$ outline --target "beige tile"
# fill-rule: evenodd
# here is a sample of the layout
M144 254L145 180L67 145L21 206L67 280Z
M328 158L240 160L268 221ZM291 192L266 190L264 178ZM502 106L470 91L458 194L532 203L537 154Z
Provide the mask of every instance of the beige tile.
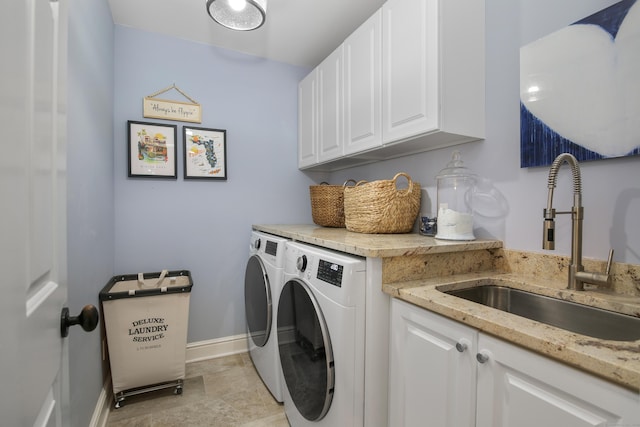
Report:
M255 385L248 389L240 390L235 393L226 395L222 399L236 410L241 416L240 422L248 422L275 415L283 410L281 408L264 388Z
M196 362L188 363L186 366L186 377L188 378L198 376L202 376L226 371L231 368L242 367L246 366L244 359L241 355L231 355L228 356L212 359Z
M289 423L283 411L279 414L264 418L252 421L245 424L241 424L241 427L290 427Z
M117 409L112 408L107 421L114 422L133 417L139 417L143 415L150 414L168 408L176 408L204 398L205 394L203 376L185 379L183 387L183 393L179 395L174 394L174 388L170 388L142 394L126 398L124 404L121 408ZM111 427L111 423L107 425Z
M243 415L221 399L204 399L197 402L158 412L152 415L153 422L152 427L174 427L178 426L201 427L227 427L238 426Z
M137 417L129 418L124 419L120 421L109 421L107 424L108 427L153 427L151 416L152 415L148 414Z
M240 354L187 364L183 395L173 395L173 388L139 395L127 398L124 406L117 410L112 408L107 423L107 427L172 427L183 426L196 427L200 426L213 427L218 426L231 427L235 426L254 427L289 427L282 405L276 401L263 383L253 365L247 352Z
M270 407L274 407L278 411L283 411L283 404L276 401L271 393L263 383L261 386L257 384L256 388L264 404Z
M264 386L254 367L243 365L233 365L224 370L217 371L204 376L205 391L208 396L222 396L242 390L248 389L254 386Z

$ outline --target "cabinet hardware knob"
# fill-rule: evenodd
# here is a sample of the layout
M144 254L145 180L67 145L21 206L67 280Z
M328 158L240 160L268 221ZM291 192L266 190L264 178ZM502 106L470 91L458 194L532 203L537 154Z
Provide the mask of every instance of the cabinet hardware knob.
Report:
M478 362L483 364L487 362L489 359L489 355L485 352L480 352L476 354L476 358Z
M457 342L455 346L458 352L462 353L463 352L468 348L468 341L463 339L458 342Z

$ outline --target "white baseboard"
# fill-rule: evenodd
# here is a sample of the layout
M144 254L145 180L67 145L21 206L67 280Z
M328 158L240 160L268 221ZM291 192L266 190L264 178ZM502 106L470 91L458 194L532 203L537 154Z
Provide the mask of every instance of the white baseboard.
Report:
M188 343L186 349L186 363L194 362L216 358L246 352L248 351L247 338L247 334L241 334L233 336L198 342ZM112 394L111 381L109 377L104 384L95 407L93 415L90 422L89 427L105 427L107 422L109 412L113 403Z
M210 340L191 343L187 343L186 356L186 363L188 363L241 353L248 351L247 338L246 334L237 335Z
M110 409L110 407L112 404L111 380L109 376L105 382L102 389L97 402L91 419L88 427L105 427L107 422Z

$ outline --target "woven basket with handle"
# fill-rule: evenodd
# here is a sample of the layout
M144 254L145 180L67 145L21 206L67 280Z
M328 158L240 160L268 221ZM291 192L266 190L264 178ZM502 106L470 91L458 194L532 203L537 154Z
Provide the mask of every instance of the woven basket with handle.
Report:
M314 223L321 226L341 228L345 228L344 204L343 202L344 190L350 182L356 184L355 180L349 179L342 185L330 185L324 182L319 185L309 186L311 203L312 217Z
M347 230L356 232L373 234L378 233L407 233L411 231L420 209L421 188L419 183L412 181L408 174L400 172L391 180L382 180L370 182L359 181L355 186L344 188L344 200L345 222ZM400 177L404 177L408 182L407 188L399 189L396 184Z

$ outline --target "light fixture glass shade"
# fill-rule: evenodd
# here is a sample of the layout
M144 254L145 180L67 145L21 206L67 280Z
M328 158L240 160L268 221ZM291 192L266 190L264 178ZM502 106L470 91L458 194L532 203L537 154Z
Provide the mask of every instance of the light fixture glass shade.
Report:
M207 0L206 4L208 13L216 22L230 29L244 31L253 30L262 26L266 18L266 12L267 0Z

